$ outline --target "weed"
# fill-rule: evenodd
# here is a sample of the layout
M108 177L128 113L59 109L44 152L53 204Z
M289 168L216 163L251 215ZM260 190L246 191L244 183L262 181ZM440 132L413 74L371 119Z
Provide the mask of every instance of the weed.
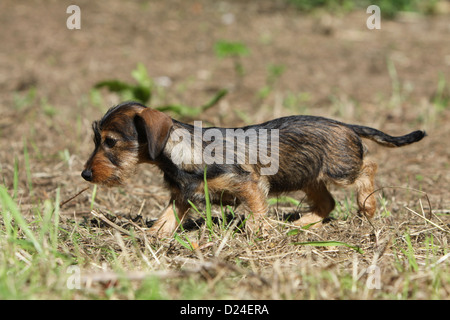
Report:
M387 65L388 71L392 84L392 92L390 101L389 106L392 109L398 109L402 106L409 96L413 89L410 83L402 83L398 76L397 70L394 63L391 59L387 59Z
M58 156L59 154L59 158L65 162L69 168L71 167L72 159L72 158L68 149L66 147L63 151L59 151Z
M382 17L392 19L396 17L400 12L412 12L425 13L425 14L434 12L436 7L437 1L433 0L429 1L423 1L422 3L418 0L400 0L396 1L382 0L374 0L369 4L379 5Z
M157 88L154 84L154 82L149 76L147 70L143 64L139 63L136 68L131 73L137 84L131 84L115 79L102 81L96 84L90 93L91 101L94 105L103 105L103 100L98 90L101 88L106 88L110 91L119 94L120 100L125 101L136 101L149 106L153 107L158 110L164 112L170 112L175 114L179 117L192 119L198 116L218 103L228 92L227 90L219 90L213 98L205 104L198 107L193 107L181 104L170 104L159 106L151 106L151 100Z
M283 65L272 64L268 66L267 71L266 83L264 87L258 91L258 98L261 100L267 98L274 89L276 83L280 78L284 72L285 70L285 66Z
M285 108L290 112L297 114L307 114L309 111L310 104L311 100L311 96L312 95L307 92L298 92L300 93L287 92L284 98L282 103Z
M381 207L382 208L381 215L383 218L387 218L391 216L392 215L391 211L388 208L389 201L384 197L380 197L380 201Z
M143 64L139 63L135 69L131 73L132 77L137 81L137 84L131 84L115 79L109 80L105 80L97 83L94 87L95 89L106 88L110 91L118 93L120 96L121 100L132 100L140 102L144 104L149 103L151 98L153 87L153 81L149 76L147 70ZM94 94L91 92L91 97L94 96L94 100L98 100L98 96L96 93Z
M92 105L98 108L103 108L105 104L101 93L100 90L95 87L93 88L91 88L89 92L89 100ZM109 87L105 85L110 91L112 91ZM98 85L99 84L95 85L98 86Z
M45 116L52 118L57 114L57 110L54 106L49 103L47 98L43 97L40 102L42 110Z
M93 188L92 194L91 197L90 210L92 210L94 206L95 202L95 200L97 192L97 185L95 184Z
M195 118L205 111L209 109L218 103L228 92L228 91L224 89L219 91L210 101L203 105L199 107L193 107L180 104L171 104L163 106L158 107L154 108L163 112L169 111L183 118L188 118L192 119Z
M327 247L332 246L330 247L339 246L344 246L352 249L361 254L364 254L364 252L360 247L348 244L344 242L336 241L309 241L307 242L295 242L291 244L296 245L303 245L314 246Z
M397 269L401 272L417 272L419 268L416 259L414 255L414 250L409 232L405 232L399 243L397 239L394 243L394 247L395 263ZM405 256L407 259L407 263L405 263L404 258ZM403 243L407 244L405 250Z
M204 186L205 206L205 210L201 212L194 203L189 200L188 201L191 206L201 217L205 222L208 233L209 241L213 240L213 236L219 236L215 232L214 228L214 224L212 214L212 207L208 187L206 176L207 172L207 168L205 165L204 174ZM221 204L220 208L222 216L222 223L220 227L223 232L227 227L226 218L226 211ZM234 211L233 216L234 218Z
M385 0L337 0L285 0L289 3L295 6L299 11L309 12L321 9L335 13L344 13L359 9L366 8L370 5L375 5L379 6L383 18L392 19L396 18L400 12L415 12L425 14L432 14L436 12L437 8L438 0L423 1L415 0L399 0L395 1Z
M18 193L19 177L19 161L17 155L14 159L14 163L13 178L13 199L16 200L17 200Z
M410 235L407 231L404 235L404 239L407 245L407 250L400 248L400 249L403 253L408 258L409 266L411 270L417 272L419 268L419 267L414 254L414 248L411 239Z
M0 185L0 203L1 215L3 218L6 234L10 242L19 244L21 247L26 248L32 252L35 251L39 254L44 254L44 250L49 248L46 239L48 238L51 248L56 249L57 243L57 238L56 234L58 229L59 213L58 201L59 199L59 190L57 193L57 199L54 206L50 201L45 201L43 213L41 216L41 226L39 235L35 234L30 226L22 215L19 208L4 186ZM19 232L24 234L24 239L19 239Z
M347 12L352 10L355 6L355 2L351 0L287 0L287 2L295 6L298 10L308 12L322 8L328 11L333 12L339 11L340 12Z
M135 298L139 300L161 300L168 299L167 294L163 288L161 281L158 277L152 276L145 278L140 286L136 291Z
M16 92L13 93L13 108L19 111L23 111L23 110L28 108L34 104L37 93L37 89L34 87L29 88L24 94L20 94Z
M437 111L439 113L450 107L450 88L447 84L444 74L441 71L439 74L436 92L433 98L432 99L432 103L434 107Z
M191 251L192 251L196 250L193 244L187 235L184 234L185 232L182 222L179 218L177 213L176 211L175 202L174 200L173 206L173 210L175 218L177 222L177 225L179 225L180 232L176 231L173 236L174 239L180 244L187 249ZM194 207L196 210L195 206Z
M24 156L25 168L28 186L30 194L32 194L33 193L32 178L30 166L30 161L27 144L27 141L24 137L23 144L23 152Z
M214 47L214 51L217 57L221 59L228 58L232 59L236 78L236 86L240 87L245 72L242 61L242 57L249 55L250 50L244 43L240 42L232 42L221 40L215 43Z
M336 202L336 204L335 208L332 212L332 217L341 220L345 221L350 217L351 213L351 212L355 212L356 208L356 203L354 202L349 199L354 198L352 193L351 197L345 197L343 201L340 201Z
M242 121L246 124L249 125L253 123L252 117L250 116L244 111L238 109L234 109L234 114Z
M268 203L269 205L273 205L281 203L288 203L293 205L297 207L300 206L301 202L291 197L287 196L280 196L276 198L270 198L268 199Z

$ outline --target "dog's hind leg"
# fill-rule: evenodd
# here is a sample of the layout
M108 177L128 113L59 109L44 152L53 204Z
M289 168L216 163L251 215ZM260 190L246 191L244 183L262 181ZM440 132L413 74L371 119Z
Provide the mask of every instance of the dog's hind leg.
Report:
M369 160L364 160L361 170L360 174L355 182L357 193L357 200L359 211L359 213L371 218L373 217L376 209L376 199L374 193L374 177L377 170L377 164Z

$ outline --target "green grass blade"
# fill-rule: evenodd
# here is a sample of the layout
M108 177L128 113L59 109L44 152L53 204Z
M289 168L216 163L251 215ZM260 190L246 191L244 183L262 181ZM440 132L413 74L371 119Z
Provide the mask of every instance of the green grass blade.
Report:
M293 229L287 232L287 235L290 236L296 235L302 231L303 230L307 230L309 229L316 224L320 223L322 221L317 221L298 228Z
M21 214L19 209L14 201L10 196L4 186L0 186L0 202L2 206L2 210L1 211L2 215L7 216L9 212L14 220L17 224L22 230L26 236L31 242L36 250L40 253L44 252L43 251L42 247L29 227L29 226ZM8 223L12 224L11 218Z
M56 191L56 195L54 207L53 222L53 231L51 236L51 240L53 247L54 250L56 250L58 245L58 235L59 225L60 205L60 189L59 187Z
M191 251L194 251L194 248L191 241L190 240L186 235L185 238L188 241L184 241L181 237L176 231L173 236L174 239L184 247ZM174 216L181 231L183 232L184 230L182 223L176 211L175 202L174 200L172 205L173 207ZM195 209L197 210L198 209L194 206ZM192 202L191 205L193 205Z
M207 103L204 105L200 107L201 111L204 111L212 107L222 99L228 92L228 90L224 89L222 89Z
M19 161L17 157L15 157L14 163L13 188L14 192L13 199L16 200L18 195L19 174Z
M213 229L213 225L212 216L211 205L208 187L207 180L207 166L205 166L204 173L204 188L205 198L206 206L205 204L206 218L206 224L208 228L212 233Z
M335 241L312 241L310 242L295 242L291 244L296 245L301 245L320 246L325 246L323 247L332 246L345 246L352 249L361 254L365 253L364 252L362 249L357 246L351 245L343 242Z
M413 247L409 233L405 233L405 240L407 244L408 249L406 250L401 249L408 258L409 265L410 265L413 271L418 271L419 267L419 266L416 259L414 255L414 247Z
M274 205L278 203L289 203L293 205L298 206L300 205L300 201L288 196L281 196L283 197L272 198L268 199L268 204L270 205Z
M194 249L191 243L187 237L185 238L188 240L187 242L182 239L178 233L175 233L173 237L174 237L174 239L184 247L189 250L192 251L194 251Z
M27 143L26 139L24 139L23 143L25 167L26 172L27 180L28 185L30 194L33 194L32 180L31 173L30 165L29 156L28 150Z

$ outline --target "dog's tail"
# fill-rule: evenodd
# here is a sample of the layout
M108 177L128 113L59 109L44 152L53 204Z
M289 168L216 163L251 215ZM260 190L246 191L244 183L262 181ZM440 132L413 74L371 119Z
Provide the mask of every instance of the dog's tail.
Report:
M372 140L381 145L388 147L399 147L407 145L419 141L426 136L426 131L417 130L403 136L394 137L376 129L368 127L356 125L348 125L351 129L357 133L360 137L365 138Z

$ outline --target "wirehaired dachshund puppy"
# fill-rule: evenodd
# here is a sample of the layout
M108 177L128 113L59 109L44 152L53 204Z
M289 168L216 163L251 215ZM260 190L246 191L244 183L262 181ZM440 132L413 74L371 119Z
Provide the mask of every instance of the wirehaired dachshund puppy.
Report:
M163 173L166 186L170 192L170 201L163 213L150 229L150 233L158 237L169 237L185 219L190 208L189 200L198 205L205 202L204 185L205 178L211 200L214 204L242 204L248 211L246 227L252 231L267 230L268 224L264 218L269 209L266 200L268 195L300 190L304 191L311 206L311 211L293 223L298 226L311 225L318 227L334 208L335 202L327 188L329 184L344 186L356 185L358 211L371 219L376 211L376 201L374 195L374 178L377 168L375 163L365 158L365 148L360 138L367 138L387 147L400 147L419 141L426 135L424 131L415 131L401 137L394 137L372 128L356 125L351 125L322 117L306 116L290 116L240 128L206 128L177 121L163 113L135 102L126 102L111 108L100 120L93 123L95 149L85 165L81 176L89 182L109 186L124 184L134 173L138 164L149 163L157 166Z

